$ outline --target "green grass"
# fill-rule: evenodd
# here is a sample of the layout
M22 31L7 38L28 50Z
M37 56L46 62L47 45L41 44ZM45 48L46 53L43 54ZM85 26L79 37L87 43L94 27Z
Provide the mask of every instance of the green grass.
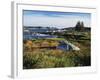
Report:
M66 53L58 50L55 50L55 53L54 50L47 50L46 49L42 50L38 51L38 50L34 52L25 52L24 54L24 58L23 56L24 60L23 62L24 64L23 63L24 69L28 69L43 68L53 68L56 67L54 68L59 67L72 67L76 65L75 62L74 58L76 57L73 55L69 56L67 55L66 57Z
M55 40L59 41L62 40L66 40L63 38L47 38L47 40Z
M46 38L44 39L32 39L33 42L36 41L38 42L46 40L49 41L50 40L51 42L51 40L55 41L66 40L63 38Z
M28 47L29 49L25 48L25 50L23 50L23 69L31 69L46 68L50 68L65 67L70 67L85 66L90 66L91 64L91 36L90 32L73 32L73 34L79 34L84 36L79 38L72 37L68 38L70 37L62 36L64 38L56 38L40 39L35 39L31 40L32 44L29 44ZM57 41L61 41L59 40L66 40L79 47L80 49L79 51L75 51L71 50L72 51L66 51L55 49L51 50L53 49L40 49L38 48L31 50L32 47L33 49L32 45L36 46L35 47L39 44L41 44L41 45L38 46L41 46L42 44L43 42L47 42L44 44L48 44L49 46L56 45L57 45ZM26 43L25 42L24 47L26 47ZM66 32L65 34L67 34Z

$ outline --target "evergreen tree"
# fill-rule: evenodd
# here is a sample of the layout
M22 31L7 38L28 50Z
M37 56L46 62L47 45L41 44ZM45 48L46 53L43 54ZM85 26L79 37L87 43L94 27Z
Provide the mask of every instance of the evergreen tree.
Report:
M78 21L75 27L75 30L78 31L80 30L80 25L81 25L80 21Z
M75 27L75 30L78 31L83 31L84 29L84 23L79 21L78 21Z
M81 22L81 31L85 30L84 29L84 24L85 23Z

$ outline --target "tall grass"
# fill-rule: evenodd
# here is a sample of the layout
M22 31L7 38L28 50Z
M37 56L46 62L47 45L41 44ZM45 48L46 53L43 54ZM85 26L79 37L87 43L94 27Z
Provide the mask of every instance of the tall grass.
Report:
M71 40L69 41L80 48L80 50L78 51L66 51L55 49L40 49L37 47L48 46L46 45L50 46L54 46L56 45L57 47L58 43L57 41L59 40L59 37L58 39L56 38L55 40L49 39L45 40L47 39L44 39L36 40L28 41L28 44L27 41L26 41L23 47L24 47L23 50L24 48L23 53L23 68L25 69L29 69L44 68L50 68L65 67L69 67L84 66L90 66L91 64L91 48L90 33L84 33L84 37L83 37L76 39L75 38L73 39L74 38L68 39L67 37L64 39ZM62 40L61 37L60 39ZM82 32L81 34L83 34Z

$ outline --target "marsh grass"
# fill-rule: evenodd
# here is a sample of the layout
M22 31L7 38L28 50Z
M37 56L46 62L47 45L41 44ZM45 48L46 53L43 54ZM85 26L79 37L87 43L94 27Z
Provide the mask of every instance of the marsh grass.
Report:
M85 34L83 35L85 36L78 38L73 37L67 38L65 35L64 38L47 39L36 39L24 41L23 48L23 69L31 69L46 68L50 68L65 67L71 67L86 66L91 66L91 44L90 37L91 39L90 34L90 32L86 33L82 32L78 33L80 32L76 33L77 34L83 34L81 35ZM58 49L48 49L42 48L42 49L39 47L51 47L59 45L58 41L60 40L67 40L73 44L79 47L81 49L78 51L71 50L69 51L65 51Z

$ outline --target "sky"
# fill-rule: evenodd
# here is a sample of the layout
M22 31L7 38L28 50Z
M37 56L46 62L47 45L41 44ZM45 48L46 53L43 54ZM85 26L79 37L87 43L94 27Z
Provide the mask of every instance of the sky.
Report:
M23 10L23 25L26 26L36 26L51 27L64 28L71 27L75 27L76 23L79 21L83 21L84 22L84 26L87 27L92 27L90 26L91 22L91 14L89 13L81 13L77 12L79 13L73 12L60 12L46 11L41 11L27 10Z

